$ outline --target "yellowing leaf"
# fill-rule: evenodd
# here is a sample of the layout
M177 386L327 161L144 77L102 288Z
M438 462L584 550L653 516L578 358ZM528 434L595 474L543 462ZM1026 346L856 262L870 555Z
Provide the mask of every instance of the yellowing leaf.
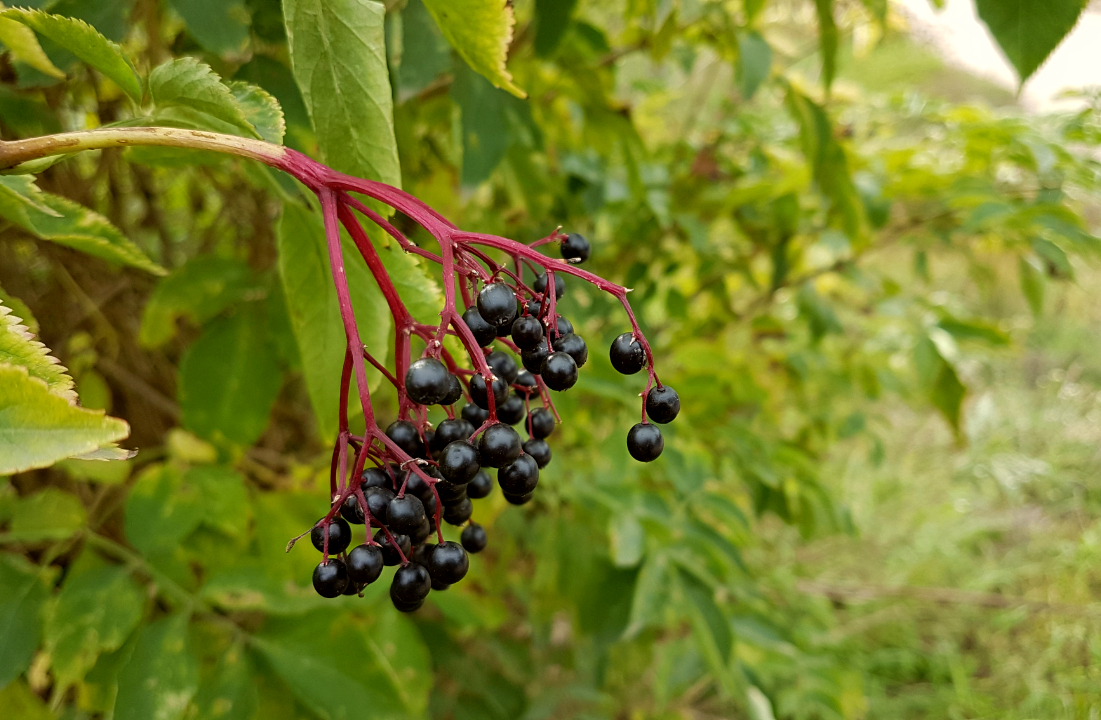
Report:
M512 5L502 0L424 0L424 4L438 24L443 34L463 59L476 71L495 85L521 98L526 97L526 93L512 82L512 77L506 67L508 48L512 39L515 20Z
M41 72L54 78L65 79L65 73L56 67L42 49L33 31L26 26L14 20L6 18L0 18L0 41L10 52L13 58L21 61ZM0 10L5 7L0 3Z

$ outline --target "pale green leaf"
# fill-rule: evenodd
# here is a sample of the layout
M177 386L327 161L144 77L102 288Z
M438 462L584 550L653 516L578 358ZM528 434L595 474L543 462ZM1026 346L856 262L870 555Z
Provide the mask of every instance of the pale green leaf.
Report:
M73 461L124 461L134 458L138 454L138 450L120 448L115 444L111 444L83 454L73 457Z
M240 52L248 44L250 21L249 12L241 0L170 0L170 5L184 21L190 33L204 50L218 54L226 54Z
M236 644L221 656L215 669L202 679L194 701L199 711L197 716L205 720L252 720L255 715L258 702L258 693L252 669L252 664L242 645Z
M57 68L42 49L33 31L28 27L12 19L0 17L0 42L8 49L13 59L23 62L46 75L59 79L65 79L65 73ZM4 5L0 3L0 10Z
M277 100L268 92L256 85L241 81L231 81L227 85L245 117L256 130L263 140L281 145L286 128L283 112Z
M0 560L0 687L4 686L27 668L38 645L41 632L40 610L47 597L46 587L38 575L38 569L17 556L4 555Z
M976 0L975 5L979 16L987 26L1004 53L1016 70L1022 84L1034 73L1075 26L1086 5L1082 0Z
M497 87L504 89L520 98L526 97L526 93L513 83L512 77L506 67L508 49L512 40L515 21L512 4L497 0L424 0L425 5L436 21L444 35L459 54L471 67Z
M231 468L222 466L191 467L184 475L184 485L195 494L202 512L201 519L204 524L231 536L239 536L248 531L248 516L249 499L244 480L240 474Z
M1039 317L1043 311L1046 280L1043 271L1038 262L1021 255L1018 262L1021 289L1034 316Z
M0 365L0 474L7 474L50 465L58 460L91 452L105 445L125 439L129 434L129 426L122 420L105 416L102 411L87 410L71 404L65 399L51 392L44 381L30 376L25 368L11 365Z
M247 118L244 111L230 90L210 67L191 57L182 57L160 65L153 70L149 79L150 94L156 109L154 117L172 117L171 113L165 114L161 112L179 109L198 112L232 127L240 134L256 137L261 137Z
M142 97L141 82L118 45L110 41L85 22L72 18L49 14L38 10L13 9L2 12L2 17L21 22L64 48L117 84L135 103L140 104Z
M57 488L49 487L39 492L18 500L12 510L11 523L9 533L11 538L31 542L46 540L58 540L70 537L85 526L87 519L86 512L78 497Z
M129 660L119 673L117 698L113 720L175 720L183 716L198 687L199 675L198 661L192 656L188 646L188 618L184 615L174 615L158 620L142 629L141 634Z
M249 267L241 261L205 255L192 259L159 282L144 307L139 338L142 346L159 347L176 335L176 320L184 316L197 325L205 324L232 304L240 300L254 285Z
M819 46L822 64L822 75L823 85L828 92L836 73L837 54L839 34L834 15L834 0L815 0L815 5L818 22Z
M739 56L738 61L738 73L742 97L748 100L754 95L759 87L768 77L770 72L772 53L771 48L761 35L755 31L749 31L738 35Z
M49 354L49 349L36 339L12 312L0 302L0 363L25 367L30 375L46 382L51 391L71 402L76 402L73 380L57 359Z
M20 323L28 328L33 335L37 335L40 327L38 322L34 317L29 307L21 300L7 293L1 285L0 287L0 302L10 308L15 315L20 319Z

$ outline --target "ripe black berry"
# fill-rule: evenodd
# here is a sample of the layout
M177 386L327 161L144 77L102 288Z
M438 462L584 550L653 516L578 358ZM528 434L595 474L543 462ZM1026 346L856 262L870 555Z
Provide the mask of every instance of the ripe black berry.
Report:
M521 449L520 437L512 427L502 423L498 423L487 428L479 438L479 453L482 466L487 467L500 468L512 462L520 455Z
M426 542L414 548L410 560L427 568L429 567L431 555L437 546L435 543Z
M578 372L576 361L570 355L564 352L556 352L549 355L543 363L540 374L549 389L560 391L564 391L569 389L577 382Z
M537 382L531 372L525 369L519 372L517 378L513 384L515 386L520 386L529 391L537 389Z
M398 609L402 611L401 605L409 605L422 602L427 596L431 587L431 579L427 569L416 563L411 563L398 569L395 574L390 589L391 598Z
M660 430L654 425L647 423L638 423L632 427L628 434L627 441L628 450L634 459L643 462L651 462L661 455L664 445L663 437Z
M515 361L512 356L500 350L489 353L485 358L487 363L496 377L505 381L505 383L510 385L516 380L518 373L518 368Z
M477 309L482 318L488 323L496 328L510 323L514 320L516 313L516 297L512 289L502 283L490 283L481 290L477 298Z
M534 347L542 341L544 337L543 327L539 320L532 316L528 315L519 317L513 323L511 331L513 342L523 351Z
M451 443L441 452L439 460L439 469L444 478L455 484L464 484L470 481L480 470L478 452L467 440L458 440Z
M656 423L664 424L673 421L680 412L680 402L679 397L675 390L669 386L653 387L646 396L646 410L648 418Z
M555 426L555 421L553 413L544 408L537 408L529 413L527 421L525 424L531 437L537 439L544 439L553 433Z
M475 429L481 427L488 418L488 410L480 407L473 403L469 403L462 408L461 413L461 418L469 423ZM484 381L483 383L483 392L484 390Z
M497 407L497 416L500 421L509 425L514 425L520 422L524 418L525 412L525 407L523 399L514 393L503 403Z
M467 325L479 346L484 347L489 346L496 337L496 327L488 323L480 314L476 307L471 307L464 312L462 318L463 322Z
M408 397L414 402L421 405L431 405L441 402L451 388L450 381L451 375L444 364L435 358L421 358L411 364L405 376L405 384Z
M433 439L432 448L435 452L439 452L449 444L457 440L467 440L473 432L475 428L468 422L462 419L449 419L441 422L436 428L436 432Z
M536 278L531 288L537 293L545 295L547 286L547 278L546 273L541 273ZM556 298L561 298L565 293L565 281L562 275L555 273L555 292Z
M454 484L446 480L442 480L435 485L435 489L439 495L440 500L445 506L459 502L467 497L467 486Z
M523 452L515 461L499 470L498 475L498 482L505 494L517 496L531 493L537 487L539 476L539 467L534 458Z
M392 481L389 475L383 469L371 467L364 470L361 476L362 480L361 487L364 490L371 487L379 487L392 488Z
M412 494L420 499L427 509L432 497L432 490L428 483L415 472L408 472L408 479L405 483L405 494ZM434 466L423 466L420 470L433 477L438 477L438 474Z
M541 341L538 345L521 353L521 361L525 368L532 374L537 375L541 372L543 363L550 354L545 342Z
M428 567L429 573L433 581L438 581L449 585L458 582L464 578L469 568L469 559L467 553L460 544L452 541L447 541L436 547L430 558Z
M390 503L386 517L386 525L393 533L411 534L416 531L426 517L424 505L419 498L411 494L407 494L402 497L397 497Z
M555 337L563 336L575 332L572 323L564 317L559 315L556 321L556 333Z
M415 425L406 421L395 421L388 426L385 433L397 446L411 457L420 457L424 450L423 443Z
M410 533L410 543L415 546L420 544L430 537L433 531L433 524L427 516L420 524L417 529Z
M374 536L375 542L379 544L383 557L385 566L394 566L401 563L401 558L398 552L398 547L407 558L411 552L412 546L409 536L398 534L394 534L394 538L397 543L397 549L390 543L389 539L384 531L380 529Z
M347 548L351 539L351 532L349 524L342 518L334 517L328 526L328 553L332 555L338 554ZM324 552L325 530L319 525L311 529L311 541L317 550Z
M519 506L529 503L534 498L534 493L529 493L522 495L512 495L507 493L503 495L508 503Z
M591 247L589 241L580 234L576 233L570 233L561 243L561 254L564 259L572 263L581 263L586 261L590 257Z
M497 327L495 334L497 338L506 338L510 336L511 330L512 322L511 320Z
M461 543L466 550L470 553L477 553L482 551L487 545L487 536L483 526L472 522L461 532Z
M522 444L523 451L535 460L539 469L545 468L551 460L552 455L550 446L545 440L539 439L530 439Z
M321 563L314 568L312 580L314 587L318 594L326 598L335 598L343 593L349 582L347 568L341 560L335 558L331 558L326 562Z
M353 494L348 496L343 503L340 511L341 517L351 524L364 524L365 520L362 509L359 505L357 497Z
M463 386L455 375L449 374L448 378L449 388L445 396L439 402L440 405L448 406L454 404L463 398Z
M480 499L489 495L492 490L493 485L490 476L484 471L480 470L469 483L465 486L467 496L472 499Z
M445 505L443 516L444 521L452 525L460 526L471 518L473 507L469 498L464 498L461 502L451 505Z
M394 500L395 496L394 492L388 488L382 487L364 489L364 496L367 502L369 511L373 520L376 523L381 523L385 521L390 503Z
M347 573L351 581L360 585L370 584L378 579L384 567L384 561L381 547L374 545L362 544L352 549L347 555Z
M646 358L641 344L634 337L631 332L620 334L613 342L610 349L610 357L613 367L619 372L626 375L635 374L645 366Z
M445 591L449 589L450 585L442 582L437 581L436 579L432 579L431 590L440 592Z
M485 379L480 375L473 375L469 382L469 389L471 398L476 405L486 410L490 407L486 390ZM498 377L492 384L495 402L498 406L507 399L509 386L504 379Z
M553 344L554 350L558 352L565 352L573 358L578 368L582 367L587 360L588 354L587 346L584 340L578 335L572 333L568 333L560 336Z

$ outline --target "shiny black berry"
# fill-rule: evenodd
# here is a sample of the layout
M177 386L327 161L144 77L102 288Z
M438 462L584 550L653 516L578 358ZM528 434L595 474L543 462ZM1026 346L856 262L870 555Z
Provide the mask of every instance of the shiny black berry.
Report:
M646 359L642 344L629 332L619 335L613 342L610 349L610 359L613 366L618 372L627 375L635 374L645 366Z
M467 440L458 440L451 443L441 451L439 459L439 469L444 478L457 485L469 482L480 471L478 452Z
M348 572L344 563L336 558L331 558L326 562L321 563L314 568L312 580L314 587L318 594L326 598L334 598L340 596L345 590L349 582Z
M461 534L461 543L466 550L470 553L477 553L482 551L487 545L487 535L482 525L473 522L464 528Z
M395 421L388 426L385 432L388 438L392 441L402 450L411 457L420 457L424 450L423 443L415 425L407 421Z
M424 505L419 498L411 494L407 494L402 497L395 498L388 507L386 518L386 525L393 533L412 534L426 517Z
M348 522L354 524L364 524L365 520L362 509L359 505L357 497L353 494L348 496L342 504L340 512L341 517Z
M678 394L669 386L653 387L646 396L646 410L648 418L653 422L663 424L671 422L676 418L680 410L680 402Z
M421 476L415 472L408 472L408 478L405 482L405 494L417 496L426 507L431 502L432 492L430 485ZM421 466L421 471L430 476L434 477L438 477L438 472L434 466Z
M488 323L480 314L476 307L470 307L462 314L462 320L467 325L479 346L485 347L491 344L496 337L496 327Z
M547 286L547 278L546 273L541 273L536 278L531 288L537 293L545 295ZM554 277L555 291L556 298L561 298L565 293L565 280L561 275L556 273Z
M555 337L563 336L575 332L572 323L567 319L559 315L556 321L556 329Z
M544 332L542 324L539 320L532 316L528 315L519 317L512 323L511 335L514 343L523 351L534 347L544 339Z
M408 396L413 402L423 405L431 405L441 402L451 388L450 381L451 375L444 364L435 358L421 358L411 364L405 376L405 385Z
M534 493L529 493L522 495L514 495L505 493L504 496L506 500L509 504L520 506L529 503L534 497Z
M542 341L534 347L526 350L521 353L521 361L524 367L532 374L537 375L541 372L543 363L549 355L549 351L545 342Z
M395 573L390 589L391 598L398 610L403 610L402 605L407 606L422 602L428 596L431 586L431 579L427 569L418 563L411 563L398 569Z
M544 408L536 408L530 412L526 421L525 426L530 436L536 439L544 439L552 434L555 428L555 420L552 412Z
M454 404L463 398L463 387L459 380L455 375L449 374L449 387L447 393L439 402L440 405L448 406Z
M513 385L521 387L528 391L534 391L537 387L537 383L534 376L531 372L525 369L519 372L517 377Z
M489 495L492 490L493 485L492 480L488 474L484 471L480 470L469 483L465 486L467 496L472 499L480 499Z
M583 263L590 257L591 247L589 241L580 234L576 233L570 233L561 243L560 247L562 258L572 263Z
M328 551L330 555L338 554L347 548L351 539L351 532L349 524L340 516L332 519L328 527ZM311 541L317 550L324 552L325 530L319 525L311 529Z
M480 375L475 375L470 378L469 387L471 398L476 405L486 410L490 407L486 389L485 379ZM507 398L509 390L509 384L503 379L499 377L492 384L495 402L498 405L504 402Z
M435 485L436 490L442 503L446 506L460 502L467 497L467 486L454 484L446 480L442 480Z
M647 423L638 423L632 427L628 434L627 441L628 450L634 459L643 462L651 462L661 455L664 445L663 437L660 430L654 425Z
M424 543L431 535L433 531L433 524L430 519L431 516L425 518L420 524L417 529L410 533L410 543L414 546Z
M545 468L551 460L552 455L550 446L545 440L532 438L522 444L523 452L534 458L540 470Z
M587 346L584 340L578 335L571 333L562 335L553 342L553 347L556 352L565 352L573 358L578 368L582 367L587 360L588 354Z
M385 566L394 566L401 563L401 557L398 552L398 548L408 557L412 549L411 541L408 536L399 534L394 534L394 538L397 543L397 549L390 543L389 539L384 531L380 529L374 536L375 542L379 544L383 557Z
M525 407L523 399L514 392L506 401L497 407L497 414L498 420L509 425L514 425L520 422L524 418L525 412Z
M464 498L462 501L451 505L446 505L443 514L444 521L452 525L460 526L471 518L473 507L469 498Z
M578 369L574 358L565 352L554 352L547 357L541 369L540 374L547 386L552 390L561 391L569 390L575 384L578 378Z
M483 425L488 418L488 410L481 407L473 403L469 403L462 408L461 413L461 418L469 423L475 430ZM484 391L484 381L483 383L483 393Z
M512 289L502 283L490 283L481 290L477 298L477 309L482 318L488 323L496 328L511 323L516 315L516 297Z
M392 488L392 480L385 470L371 467L364 470L361 476L362 479L361 488L365 490L371 487L377 487Z
M468 572L469 566L469 559L467 553L460 544L452 541L447 541L436 547L430 558L428 568L432 580L450 585L462 580Z
M467 440L473 433L475 429L468 421L461 419L450 419L442 421L436 428L436 431L433 439L432 448L435 452L439 452L449 444L457 440Z
M390 504L395 499L395 493L388 488L379 487L364 489L364 494L372 520L377 524L384 522L387 516L388 509Z
M425 542L414 548L410 560L427 568L429 567L431 555L437 546L435 543Z
M479 438L479 454L482 467L500 468L514 461L521 454L521 444L520 437L512 427L502 423L498 423L487 428Z
M498 482L506 495L523 495L531 493L538 486L539 474L538 465L534 458L523 452L515 461L499 470L498 475Z
M370 584L378 579L384 567L383 553L379 546L363 544L352 549L347 555L347 573L352 582L362 585Z
M507 353L498 350L490 353L484 358L496 377L504 380L507 384L511 385L516 379L519 371L515 361L512 356Z

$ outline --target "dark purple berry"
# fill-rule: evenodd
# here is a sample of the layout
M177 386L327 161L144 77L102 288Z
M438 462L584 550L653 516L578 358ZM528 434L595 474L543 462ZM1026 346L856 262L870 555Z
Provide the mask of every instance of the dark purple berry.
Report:
M486 390L485 379L480 375L475 375L470 378L469 387L471 398L476 405L486 410L489 408L489 402ZM503 379L499 377L492 384L495 402L498 405L504 402L507 398L509 390L509 384Z
M518 506L528 504L533 498L535 493L530 493L522 495L514 495L505 493L504 496L507 502L513 505L517 505Z
M334 598L340 596L346 588L349 582L347 569L344 563L336 558L331 558L326 562L321 563L314 568L312 580L314 587L318 594L326 598Z
M539 320L529 315L516 318L512 326L511 335L514 343L523 351L534 347L544 340L544 332L542 324Z
M509 425L514 425L520 422L524 418L525 412L525 407L523 399L514 393L503 403L497 407L497 416L500 421Z
M588 355L587 346L584 340L579 336L572 333L562 335L553 342L554 350L558 352L565 352L573 358L578 368L582 367L587 360Z
M398 547L407 558L411 552L412 546L410 538L406 535L394 534L394 538L397 543L397 549L390 543L389 539L384 531L380 529L374 536L375 542L379 544L383 557L385 566L394 566L401 563L401 557L398 552Z
M420 499L427 509L433 495L430 485L421 476L415 472L410 471L408 474L408 479L405 483L405 495L413 495ZM438 476L435 466L421 466L421 471L430 476L434 477Z
M541 273L536 278L531 288L537 293L545 295L547 286L547 277L546 273ZM565 280L561 275L556 273L554 277L555 289L556 298L561 298L565 293Z
M411 457L420 457L424 450L423 443L415 425L407 421L395 421L388 426L385 433L389 439L395 443L399 448Z
M466 550L470 553L479 553L487 546L487 536L483 526L472 522L461 532L461 543Z
M443 479L434 486L439 496L440 500L445 506L459 502L467 497L467 490L465 485L457 485Z
M410 533L410 543L415 546L425 542L431 535L433 531L433 525L427 516L420 524L417 529Z
M510 385L516 380L518 373L518 368L516 363L512 356L500 350L489 353L485 358L487 363L496 377L503 380Z
M645 365L646 360L645 353L640 342L635 338L631 332L620 334L613 342L610 349L610 359L614 368L622 374L629 375L634 374L641 370Z
M516 380L513 384L513 386L520 386L529 391L537 389L537 383L533 374L526 369L519 372Z
M431 588L434 591L440 592L448 590L450 587L450 585L442 582L437 581L436 579L432 579Z
M333 555L338 554L347 548L351 539L351 532L349 524L342 517L334 517L328 525L328 554ZM324 552L324 546L325 532L321 525L317 525L311 531L311 541L318 551Z
M371 467L364 470L361 476L362 480L361 487L364 490L371 487L377 487L392 488L392 480L385 470Z
M440 405L447 406L452 405L462 399L463 395L463 387L459 380L455 375L449 374L448 378L449 387L447 393L439 402Z
M414 548L410 560L427 568L429 567L431 555L437 546L436 544L429 542L425 542Z
M411 364L405 376L405 385L408 396L413 402L422 405L435 405L445 398L451 388L450 381L451 375L444 364L435 358L421 358Z
M676 418L680 410L680 402L679 397L675 390L669 386L653 387L646 396L646 410L648 418L656 423L663 424L671 422Z
M360 585L367 585L378 579L384 567L383 553L379 546L363 544L352 549L347 555L347 572L350 579Z
M521 442L519 436L513 428L503 423L498 423L487 428L479 438L479 454L482 466L487 467L500 468L512 462L521 454Z
M498 475L498 482L505 494L517 496L531 493L537 487L539 476L539 468L535 458L523 452L515 461L499 470Z
M545 440L539 439L530 439L523 443L522 447L524 452L532 457L536 462L539 469L545 468L551 460L552 455L550 446Z
M410 534L416 531L426 517L424 505L419 498L411 494L407 494L402 497L395 498L388 507L386 518L386 525L393 533Z
M572 387L578 379L578 369L574 358L565 352L556 352L549 355L543 364L540 374L548 388L557 391L565 391Z
M572 263L583 263L590 257L591 247L589 241L580 234L576 233L570 233L561 243L560 247L562 258Z
M460 419L449 419L443 421L437 426L432 445L433 452L438 452L444 448L449 444L457 440L467 440L473 432L475 428L467 421Z
M534 375L540 374L543 363L549 355L549 351L545 342L541 341L538 345L521 353L521 361L523 365L528 371Z
M567 319L559 315L556 322L556 332L555 337L563 336L575 332L572 323Z
M443 516L444 521L452 525L460 526L471 518L473 507L469 498L465 498L460 502L453 505L445 505Z
M480 469L478 452L467 440L458 440L451 443L441 451L439 462L439 469L444 478L455 484L464 484L470 481Z
M544 408L536 408L530 412L525 425L531 437L537 439L544 439L552 434L555 428L555 421L553 413Z
M491 344L496 337L496 328L487 322L480 314L476 307L471 307L466 310L462 317L463 322L467 325L479 346L485 347Z
M473 403L469 403L462 408L461 413L461 418L469 423L475 430L483 425L488 418L488 410L484 409ZM471 434L474 434L472 429Z
M627 436L627 447L633 458L642 462L651 462L661 455L664 445L663 437L660 430L654 425L647 423L638 423L632 427Z
M364 524L365 520L362 509L359 505L357 497L353 494L348 496L343 503L341 507L340 514L343 519L352 524Z
M482 318L488 323L496 328L511 323L516 315L516 297L512 289L500 282L487 284L479 293L477 299L477 309Z
M469 559L467 553L460 544L452 541L447 541L436 547L431 556L428 567L429 573L432 579L448 585L456 583L463 579L469 570Z
M398 568L394 576L390 589L391 598L397 608L404 611L403 607L422 602L428 596L431 586L431 579L427 569L415 562Z
M394 492L388 488L378 487L364 489L364 495L372 519L376 524L380 524L385 521L390 503L394 500L395 496Z
M492 480L486 472L480 470L469 483L465 486L467 496L472 499L480 499L489 495L492 490L493 485Z

